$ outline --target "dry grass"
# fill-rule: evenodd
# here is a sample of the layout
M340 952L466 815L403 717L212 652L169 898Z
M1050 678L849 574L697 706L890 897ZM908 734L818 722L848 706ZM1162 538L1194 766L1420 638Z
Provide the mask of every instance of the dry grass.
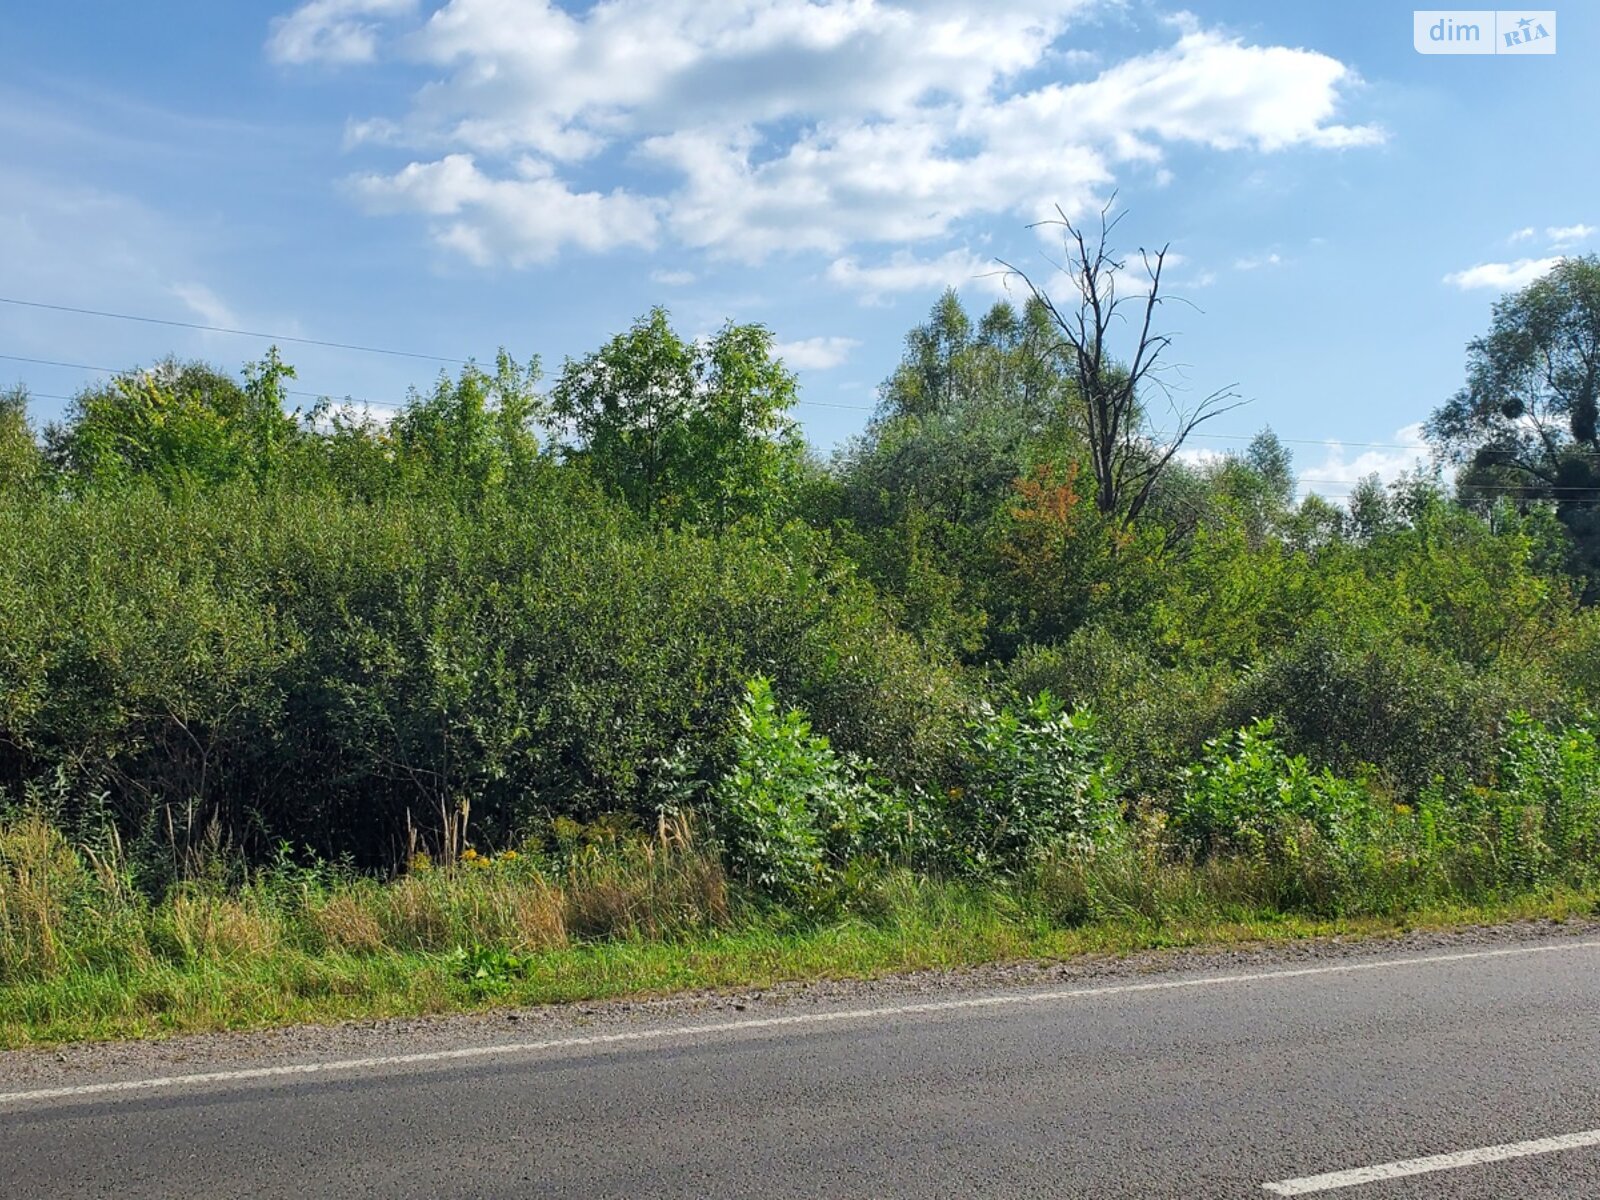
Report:
M377 915L366 905L349 893L338 893L321 902L307 907L307 919L325 947L332 950L358 954L370 954L384 948L384 930Z
M68 920L70 902L83 890L88 878L80 860L66 840L42 818L31 814L0 828L0 980L24 979L53 974L64 965L62 931Z
M284 931L275 914L264 910L248 898L219 895L196 888L178 890L157 912L155 935L169 956L184 961L229 962L268 957L282 945Z

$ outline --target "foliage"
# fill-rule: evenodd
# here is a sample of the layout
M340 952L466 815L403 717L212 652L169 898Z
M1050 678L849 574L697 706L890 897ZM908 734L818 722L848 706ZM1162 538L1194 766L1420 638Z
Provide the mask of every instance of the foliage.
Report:
M247 477L262 480L281 470L298 427L284 408L284 383L295 375L273 347L263 361L248 366L243 385L201 363L180 364L171 358L149 370L118 375L105 385L84 390L73 402L68 424L47 432L52 457L64 471L86 485L116 486L140 477L155 480L165 491Z
M1315 772L1302 756L1287 756L1274 740L1272 721L1264 720L1208 742L1203 760L1188 770L1184 789L1171 814L1174 831L1199 852L1209 854L1231 849L1262 856L1291 853L1298 828L1303 825L1336 843L1350 836L1352 829L1360 825L1371 800L1364 788L1325 771Z
M721 761L723 713L751 674L769 671L847 749L873 758L888 775L908 781L937 772L958 707L950 678L889 624L875 598L801 533L787 542L637 530L629 516L545 463L511 502L493 497L465 512L449 498L417 497L376 505L317 490L221 485L204 496L166 496L149 487L73 499L42 495L0 507L0 784L11 791L63 779L73 826L111 818L134 843L175 826L199 836L213 821L256 854L284 839L375 866L403 858L408 823L426 833L465 803L483 834L498 841L545 810L582 816L631 807L654 819L653 790L663 764L688 743L700 764Z
M1527 883L1544 877L1552 865L1581 864L1590 869L1600 868L1600 751L1593 728L1583 724L1553 729L1523 713L1514 714L1496 771L1500 831L1505 844L1514 845L1526 831L1536 831L1538 844L1515 855L1515 870Z
M816 896L838 869L860 856L885 850L903 833L907 815L904 804L857 764L836 756L827 738L813 733L809 722L799 710L779 711L770 680L759 676L751 680L734 715L732 763L712 792L713 817L734 875L762 891L783 899L804 902Z
M475 945L469 948L457 946L447 957L447 966L478 996L504 995L515 980L523 977L529 965L529 959L511 953L505 949Z
M950 790L945 816L948 854L970 871L1013 870L1051 851L1090 851L1112 834L1118 819L1114 773L1104 754L1093 714L1085 708L1070 712L1050 692L1042 692L1021 710L983 708L969 726L964 781Z
M1430 437L1464 467L1458 483L1465 500L1510 495L1520 501L1549 500L1574 537L1578 560L1593 581L1600 564L1600 396L1600 256L1565 257L1535 282L1495 303L1490 331L1469 343L1466 386L1435 412L1428 426Z
M767 524L783 517L792 481L802 468L804 452L786 411L795 401L795 379L773 354L773 335L762 326L727 324L705 344L681 339L671 328L665 311L657 307L597 352L565 364L551 396L551 411L576 439L563 447L569 459L582 462L598 481L648 519L672 523L704 523L722 529L744 518Z

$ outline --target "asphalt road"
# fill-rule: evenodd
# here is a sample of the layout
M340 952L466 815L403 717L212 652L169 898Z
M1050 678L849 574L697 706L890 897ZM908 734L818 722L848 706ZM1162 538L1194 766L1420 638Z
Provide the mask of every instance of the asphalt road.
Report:
M388 1048L414 1061L205 1064L206 1080L115 1071L76 1073L28 1086L0 1083L0 1196L1044 1197L1190 1197L1310 1194L1350 1197L1600 1197L1600 939L1561 941L1216 972L1114 977L1070 986L935 995L661 1020L652 1016L514 1042ZM1315 1177L1445 1154L1402 1178ZM1516 1157L1461 1166L1471 1152L1510 1145Z

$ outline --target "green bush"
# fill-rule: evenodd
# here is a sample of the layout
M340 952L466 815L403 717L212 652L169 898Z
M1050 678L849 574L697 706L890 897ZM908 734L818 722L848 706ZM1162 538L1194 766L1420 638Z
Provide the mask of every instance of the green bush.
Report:
M945 811L947 851L965 870L1013 870L1049 852L1089 850L1112 835L1119 818L1112 768L1098 735L1096 719L1089 709L1068 710L1047 690L1020 710L983 708L969 725L962 783L950 790Z
M1503 883L1533 885L1563 870L1586 875L1600 865L1600 751L1593 730L1581 725L1553 729L1523 713L1514 714L1495 772L1495 787L1478 792L1480 806L1488 810L1489 830L1497 849L1497 863Z
M1172 814L1174 830L1202 855L1228 850L1268 856L1288 852L1300 827L1307 828L1337 845L1362 826L1374 802L1366 788L1326 771L1314 772L1303 756L1288 756L1273 737L1273 722L1265 719L1207 743L1205 759L1188 770L1185 785Z
M1246 674L1229 697L1222 718L1234 726L1269 717L1284 747L1348 775L1371 765L1398 794L1415 795L1437 775L1459 786L1488 777L1510 709L1550 699L1549 682L1528 662L1475 667L1429 649L1396 641L1365 641L1352 632L1320 628L1308 632Z
M873 592L805 530L780 538L651 531L585 485L577 472L547 464L531 469L521 493L464 506L449 496L405 495L372 504L313 487L219 486L201 494L132 487L110 494L13 496L0 506L0 788L19 798L25 787L43 782L69 797L63 821L83 833L110 818L130 841L184 842L215 824L252 860L264 859L281 840L374 867L403 860L409 827L435 839L448 815L468 809L475 833L502 845L540 814L633 811L652 822L661 792L686 754L703 780L727 760L726 711L751 675L765 673L808 710L840 749L871 759L885 776L903 783L935 778L949 753L960 701L952 677L892 625Z
M1109 753L1120 765L1127 787L1134 793L1168 794L1173 791L1183 768L1200 754L1207 739L1232 726L1223 715L1236 676L1227 666L1165 665L1132 641L1119 638L1102 624L1083 627L1062 643L1026 645L1013 661L995 673L995 688L1009 703L1021 704L1047 690L1074 707L1088 707L1097 715L1097 731Z
M813 733L808 719L797 709L779 712L769 679L760 676L750 681L734 716L733 759L728 771L712 790L713 820L734 876L779 899L809 902L840 868L865 854L882 851L902 837L906 820L906 806L888 791L864 777L859 768L835 754L827 738Z

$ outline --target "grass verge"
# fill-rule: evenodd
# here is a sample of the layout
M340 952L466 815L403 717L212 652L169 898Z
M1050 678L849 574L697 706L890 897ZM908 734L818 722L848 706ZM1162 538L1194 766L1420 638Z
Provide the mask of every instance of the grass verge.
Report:
M1154 918L1132 915L1093 919L1071 928L1058 927L1017 901L1016 894L904 877L890 890L889 902L872 916L851 916L807 924L752 914L732 925L662 938L643 933L550 947L519 955L485 978L471 979L448 952L381 948L365 952L278 944L267 953L150 960L97 969L81 965L49 976L0 986L0 1047L34 1047L80 1040L144 1037L346 1020L463 1012L478 1009L657 995L688 990L766 987L781 981L874 977L902 972L1024 959L1060 960L1086 954L1118 954L1160 948L1283 942L1316 937L1380 937L1410 930L1540 918L1563 920L1595 914L1600 893L1562 889L1491 902L1433 905L1402 915L1327 918L1264 911Z

